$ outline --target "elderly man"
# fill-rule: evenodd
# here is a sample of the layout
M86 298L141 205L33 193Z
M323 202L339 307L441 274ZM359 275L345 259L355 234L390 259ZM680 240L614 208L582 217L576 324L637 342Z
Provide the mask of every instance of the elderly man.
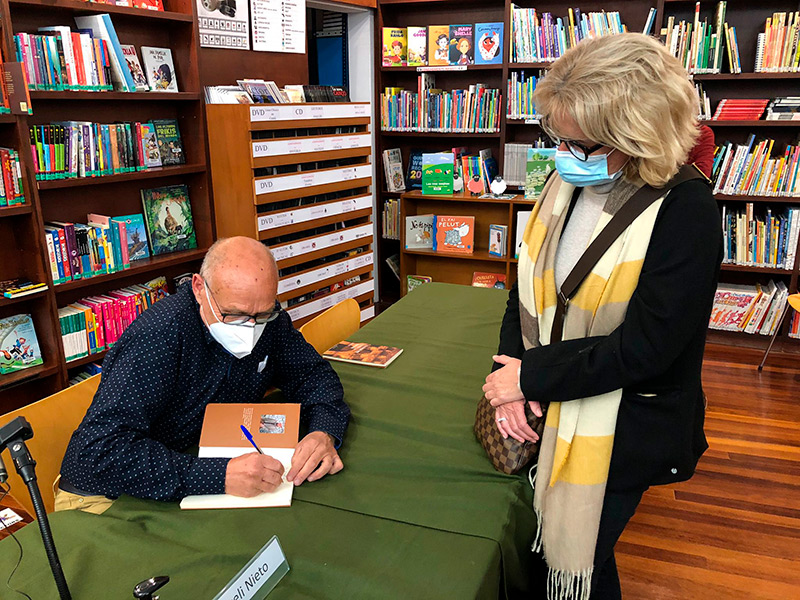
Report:
M350 415L338 376L293 327L290 319L277 302L277 269L273 256L263 244L249 238L237 237L218 240L207 252L200 271L189 284L147 310L127 329L105 359L101 385L83 421L73 435L63 460L56 498L56 509L75 508L101 513L120 494L160 500L176 500L188 495L225 493L248 497L276 489L284 472L278 460L252 452L236 458L198 458L184 452L198 443L205 407L210 402L259 402L270 387L280 387L291 402L301 403L301 421L310 432L298 443L287 479L298 485L340 471L343 466L336 449L343 439Z

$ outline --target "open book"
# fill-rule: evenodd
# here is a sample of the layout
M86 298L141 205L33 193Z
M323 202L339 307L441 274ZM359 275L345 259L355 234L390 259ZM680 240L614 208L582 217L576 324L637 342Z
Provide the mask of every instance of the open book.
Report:
M242 424L252 434L254 441L264 453L281 462L284 468L284 475L289 472L295 447L298 443L300 404L255 404L207 404L200 440L198 456L202 458L211 457L236 457L256 450L241 431ZM265 507L290 507L294 485L285 481L275 491L248 498L239 497L225 494L187 496L180 503L181 509L240 508Z

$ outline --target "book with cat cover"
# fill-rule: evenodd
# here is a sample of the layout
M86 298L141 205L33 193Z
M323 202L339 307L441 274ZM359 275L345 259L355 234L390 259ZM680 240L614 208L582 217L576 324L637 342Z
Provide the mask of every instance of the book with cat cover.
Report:
M36 335L32 318L30 314L18 314L0 320L0 374L12 373L24 369L43 364L43 359Z
M206 407L199 445L198 458L232 458L256 451L253 444L258 446L264 454L272 457L282 463L285 473L289 472L293 454L299 438L300 404L271 404L267 403L235 404L210 403ZM188 496L181 501L180 509L242 508L263 507L290 507L294 485L284 480L276 490L250 498L246 498L223 494L201 495ZM253 439L253 443L248 440L242 428L248 431Z
M378 346L367 343L344 341L335 345L331 348L323 353L323 357L329 360L359 364L382 368L388 367L403 351L402 349L388 346Z
M492 23L479 23L475 24L474 36L475 42L474 61L476 65L485 64L502 64L502 47L504 28L503 22L494 22Z
M450 25L449 39L449 65L469 65L474 64L473 25Z
M185 184L141 190L146 229L152 250L153 256L197 248L197 242L188 190Z
M142 46L141 49L144 68L149 86L151 91L166 92L179 92L171 50L166 48Z

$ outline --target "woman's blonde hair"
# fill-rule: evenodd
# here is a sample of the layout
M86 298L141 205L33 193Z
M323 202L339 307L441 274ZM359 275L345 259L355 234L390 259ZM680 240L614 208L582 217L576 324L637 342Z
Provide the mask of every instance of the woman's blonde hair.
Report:
M643 34L628 33L585 40L559 58L537 86L534 96L537 112L556 121L566 115L570 116L590 140L618 149L632 158L623 169L627 180L639 179L655 187L662 187L686 161L698 135L696 95L685 70L660 42ZM556 129L552 134L561 137Z

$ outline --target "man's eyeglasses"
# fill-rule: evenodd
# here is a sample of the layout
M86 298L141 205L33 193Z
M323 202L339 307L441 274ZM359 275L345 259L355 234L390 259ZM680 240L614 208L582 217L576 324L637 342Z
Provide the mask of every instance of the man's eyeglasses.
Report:
M214 298L214 302L221 317L220 321L226 324L245 326L252 326L264 324L271 322L277 319L283 309L277 299L272 310L253 315L249 315L238 313L228 313L222 312L216 299L210 291L210 287L204 282L206 289L211 297Z
M548 124L546 115L540 121L540 125L545 134L552 139L557 148L563 143L571 154L577 159L581 161L587 161L590 155L605 146L604 144L596 144L592 146L588 146L576 141L568 140L563 139L553 133Z

